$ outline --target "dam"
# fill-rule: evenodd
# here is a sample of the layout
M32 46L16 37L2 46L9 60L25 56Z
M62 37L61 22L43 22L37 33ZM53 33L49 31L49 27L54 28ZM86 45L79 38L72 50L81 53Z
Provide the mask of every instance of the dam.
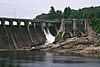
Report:
M88 35L87 31L88 25L87 26L88 20L84 19L64 19L58 20L60 19L53 20L37 19L27 19L11 18L0 18L0 49L24 49L31 48L33 46L37 45L41 45L45 44L46 40L47 40L46 37L45 33L46 31L47 33L49 29L49 33L53 36L55 37L58 31L60 30L64 33L63 36L64 38L75 37L86 36ZM45 32L44 31L45 29Z

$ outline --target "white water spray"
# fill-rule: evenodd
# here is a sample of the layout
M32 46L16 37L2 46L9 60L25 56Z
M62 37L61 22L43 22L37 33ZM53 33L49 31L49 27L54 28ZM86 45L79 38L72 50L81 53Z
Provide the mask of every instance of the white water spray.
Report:
M47 33L45 29L44 30L45 36L46 34L46 40L47 38L45 45L46 43L46 45L54 42L55 41L55 37L51 35L50 30L49 32L49 28L47 28Z

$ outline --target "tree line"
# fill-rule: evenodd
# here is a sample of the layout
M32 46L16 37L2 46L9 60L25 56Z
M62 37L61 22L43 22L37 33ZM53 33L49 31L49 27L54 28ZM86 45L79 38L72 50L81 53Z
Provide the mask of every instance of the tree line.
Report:
M90 25L93 29L94 30L98 33L100 33L100 6L92 7L94 6L90 7L86 7L81 9L76 10L69 8L71 7L66 7L63 12L60 10L54 10L56 9L52 6L51 5L50 10L46 15L46 13L42 13L41 15L36 16L35 20L36 19L47 19L52 20L65 18L63 19L74 19L72 18L77 19L89 19L89 23Z

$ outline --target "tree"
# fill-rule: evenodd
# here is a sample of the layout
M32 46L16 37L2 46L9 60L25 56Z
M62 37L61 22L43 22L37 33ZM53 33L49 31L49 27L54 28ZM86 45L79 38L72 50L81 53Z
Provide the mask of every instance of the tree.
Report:
M71 12L71 10L69 6L67 9L67 6L64 10L63 14L64 16L64 18L68 18L70 16Z
M49 12L49 19L50 19L54 20L55 18L55 10L53 6L51 6L51 8Z
M63 15L62 16L62 11L61 10L57 10L55 16L56 19L62 19Z
M100 6L94 7L90 7L86 8L86 7L82 9L76 10L72 9L69 7L67 7L65 8L63 14L61 10L59 10L55 11L54 7L52 5L51 8L48 14L42 13L42 14L37 16L35 19L51 19L49 20L61 19L62 17L66 19L68 18L69 19L74 19L72 18L81 19L86 18L90 20L89 25L90 23L90 25L93 29L95 31L98 33L100 33Z
M48 14L43 13L40 15L36 16L35 20L36 19L49 19L49 18Z

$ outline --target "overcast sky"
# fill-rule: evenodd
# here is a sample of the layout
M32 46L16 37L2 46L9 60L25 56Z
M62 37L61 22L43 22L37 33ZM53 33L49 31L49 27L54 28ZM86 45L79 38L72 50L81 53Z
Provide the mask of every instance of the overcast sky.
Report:
M21 18L33 18L37 15L41 14L42 13L47 13L50 9L51 6L54 6L56 10L62 10L63 11L65 7L69 7L68 6L72 8L73 9L77 9L85 7L96 6L100 6L100 0L0 0L0 17L6 17Z

